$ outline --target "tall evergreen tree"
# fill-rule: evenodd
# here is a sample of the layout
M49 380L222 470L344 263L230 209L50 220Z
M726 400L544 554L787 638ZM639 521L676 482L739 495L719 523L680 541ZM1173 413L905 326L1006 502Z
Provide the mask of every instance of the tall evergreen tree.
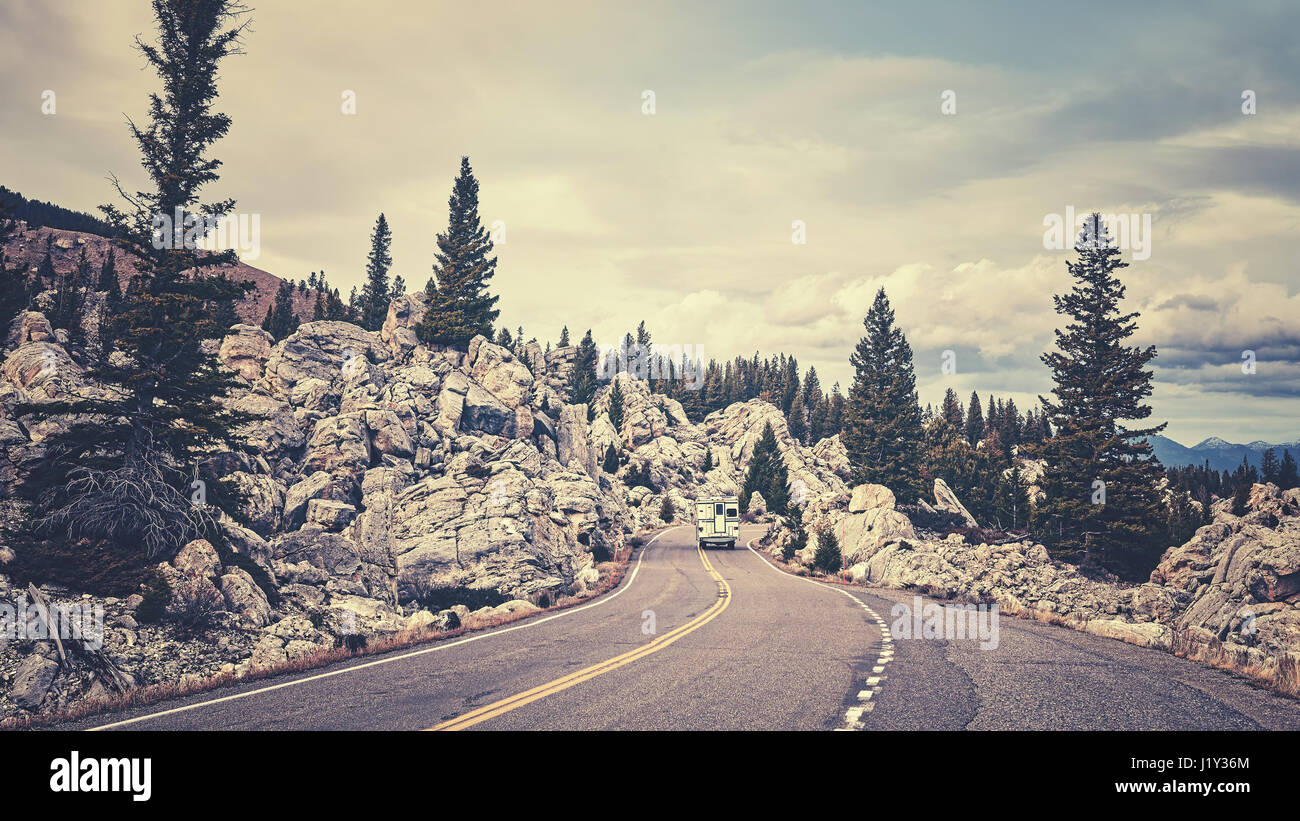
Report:
M780 454L774 432L770 424L765 424L760 438L753 451L743 484L739 501L742 510L747 510L751 496L755 491L761 494L769 511L782 515L786 514L788 502L788 471Z
M56 282L58 275L53 263L51 246L52 234L47 236L47 244L46 251L37 268L36 277L36 286L40 291Z
M159 36L154 43L135 42L162 82L162 92L150 95L149 122L142 127L128 123L154 189L129 196L115 183L129 210L103 206L118 248L131 255L137 273L113 322L112 341L124 355L113 362L106 356L85 377L108 389L41 407L41 414L68 413L75 420L65 432L46 439L46 459L22 487L37 503L38 516L29 534L32 538L109 540L141 550L141 559L168 554L215 525L207 508L190 503L189 490L193 468L215 449L237 447L232 432L249 417L226 410L218 401L236 382L200 344L225 332L214 323L214 306L242 295L244 286L206 274L207 267L237 262L233 252L209 253L154 228L156 214L172 219L178 234L202 216L219 219L233 208L233 200L200 204L199 190L216 179L221 162L208 156L208 149L230 129L230 117L213 112L219 61L238 51L246 23L238 20L246 9L231 0L152 0ZM208 497L217 496L217 480L212 479Z
M435 274L426 288L428 307L416 330L419 337L427 343L464 345L477 334L492 338L492 327L500 312L494 308L498 298L487 291L488 281L493 277L497 261L491 254L494 245L481 223L478 211L478 185L467 157L462 157L460 172L449 200L449 223L447 231L438 235Z
M78 343L84 341L83 326L84 310L87 292L92 283L92 266L88 258L86 248L82 246L79 258L72 269L57 277L53 308L48 319L54 327L67 330L71 342Z
M940 413L949 423L954 429L961 430L964 424L963 411L960 401L956 393L952 388L947 388L941 408Z
M348 314L348 321L359 323L364 312L364 307L362 298L358 291L357 287L354 285L351 290L348 300L347 306Z
M609 396L608 416L615 430L621 435L624 421L624 395L620 379L616 378L613 383Z
M1267 483L1277 483L1279 476L1279 465L1274 448L1266 448L1262 455L1260 473L1262 482Z
M802 393L796 393L788 417L788 425L791 436L799 443L808 443L809 437L808 425L806 417L807 415Z
M985 424L979 397L977 392L972 391L966 417L964 431L967 442L974 448L982 439L985 431Z
M1289 490L1300 486L1300 475L1297 474L1297 463L1295 458L1291 454L1289 450L1285 450L1279 466L1277 484L1281 490Z
M570 345L570 340L569 331L566 324L562 329L558 344L558 347L566 347Z
M1120 303L1126 290L1116 273L1125 267L1098 214L1092 214L1075 247L1079 259L1066 265L1075 282L1069 293L1054 296L1056 311L1070 320L1066 327L1055 331L1057 350L1041 355L1053 374L1055 402L1039 397L1057 434L1044 445L1047 466L1042 483L1047 499L1036 511L1042 532L1056 549L1076 551L1129 578L1142 578L1151 570L1163 549L1164 511L1157 484L1164 472L1146 440L1166 427L1129 428L1123 423L1149 418L1153 372L1145 367L1156 355L1155 347L1137 348L1124 343L1135 332L1137 313L1121 313Z
M902 503L914 503L920 492L921 410L917 399L911 349L902 331L894 325L894 312L882 287L863 321L867 333L859 342L850 360L855 370L855 379L850 391L845 414L845 442L855 483L871 482L888 486Z
M263 323L263 329L268 331L277 342L287 337L297 330L299 321L294 311L293 305L294 285L288 280L281 282L272 305L268 310L267 316Z
M828 405L828 411L826 429L826 435L831 436L843 434L845 430L845 410L846 402L841 392L840 386L837 381L833 386L831 395Z
M569 382L570 393L569 402L573 404L587 404L590 408L598 388L597 371L598 351L589 328L579 344Z
M388 306L392 296L389 281L389 272L392 263L391 250L392 235L384 214L380 212L371 234L371 248L367 258L366 279L360 296L361 316L361 325L367 330L378 331L386 318Z
M121 300L122 296L116 268L116 249L110 248L101 266L96 287L96 291L107 292L109 305L115 305Z
M5 333L18 313L26 308L30 296L26 276L23 271L9 265L5 250L7 243L17 230L19 223L14 216L16 200L14 196L0 185L0 334Z

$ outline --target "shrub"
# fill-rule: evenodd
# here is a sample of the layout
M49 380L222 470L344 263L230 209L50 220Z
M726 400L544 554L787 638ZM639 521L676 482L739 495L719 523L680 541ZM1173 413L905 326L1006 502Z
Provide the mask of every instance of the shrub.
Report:
M667 522L671 522L676 514L676 509L670 497L665 495L662 500L659 514L662 521Z
M791 539L782 548L782 557L784 561L789 562L793 560L797 552L805 548L807 544L807 534L802 521L802 509L797 506L791 506L788 522L791 533Z
M217 613L224 608L224 601L221 595L207 579L185 579L179 588L172 588L172 600L166 611L167 620L176 625L183 635L190 635L204 631L213 624Z
M342 645L351 652L359 652L365 648L367 644L368 638L365 634L357 633L350 633L341 637Z
M814 555L813 564L814 568L825 573L834 573L840 571L842 564L842 558L839 543L833 531L829 528L825 528L817 532L818 544Z
M164 576L155 569L150 572L145 582L141 585L140 590L143 600L135 612L135 616L141 623L151 623L160 621L166 614L167 607L171 600L172 592L170 584Z
M1238 485L1233 495L1231 511L1232 515L1240 517L1246 515L1247 511L1247 504L1251 487L1248 483L1243 483Z
M602 469L605 473L616 474L620 466L618 455L612 443L607 448L602 465Z
M463 605L472 611L487 607L494 607L511 599L494 589L483 589L452 585L430 585L417 601L422 608L435 613L450 608L455 605Z
M624 474L624 482L627 487L631 487L642 486L653 491L655 488L650 473L648 465L642 462L631 465Z

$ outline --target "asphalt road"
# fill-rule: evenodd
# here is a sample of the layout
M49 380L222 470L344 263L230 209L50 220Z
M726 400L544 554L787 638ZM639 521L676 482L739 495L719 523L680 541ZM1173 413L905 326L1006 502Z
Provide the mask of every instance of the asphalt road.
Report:
M690 527L668 530L633 558L634 567L619 589L587 605L433 645L345 662L329 668L246 684L63 726L70 728L206 730L422 729L563 730L1300 729L1300 703L1257 689L1243 679L1169 655L1045 624L1008 618L999 620L997 648L982 647L979 638L905 638L895 629L894 605L914 602L908 592L828 586L787 575L748 549L697 551ZM758 536L758 527L746 527L743 538Z

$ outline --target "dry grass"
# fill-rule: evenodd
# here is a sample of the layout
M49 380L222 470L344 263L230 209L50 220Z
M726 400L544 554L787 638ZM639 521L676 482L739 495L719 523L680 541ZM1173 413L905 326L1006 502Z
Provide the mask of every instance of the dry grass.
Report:
M596 586L583 596L560 596L552 606L538 610L523 610L492 616L476 616L471 613L457 629L437 632L427 627L412 628L368 641L365 646L354 650L345 647L325 648L290 661L248 671L241 676L228 672L221 672L195 681L162 683L133 688L122 694L96 699L83 699L64 708L46 713L4 719L0 724L0 730L32 729L147 705L174 698L202 693L239 683L261 680L316 669L358 657L373 656L455 638L470 633L492 629L540 615L566 609L592 600L616 588L626 575L634 546L626 546L616 551L611 561L597 565L601 577ZM645 541L665 527L641 535Z
M1241 675L1270 690L1294 698L1300 698L1300 657L1293 653L1284 653L1272 664L1265 664L1252 660L1244 648L1234 648L1214 639L1209 642L1198 641L1183 633L1176 633L1171 652L1180 657L1189 659L1212 667Z

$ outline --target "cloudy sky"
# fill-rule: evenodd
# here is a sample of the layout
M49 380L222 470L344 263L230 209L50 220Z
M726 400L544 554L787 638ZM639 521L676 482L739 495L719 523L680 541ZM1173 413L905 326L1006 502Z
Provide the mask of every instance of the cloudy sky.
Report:
M222 66L220 107L235 123L215 154L226 163L209 199L233 195L241 212L261 215L259 267L295 280L321 268L345 293L361 280L372 221L383 210L394 231L394 270L415 288L426 282L460 156L468 153L481 183L481 214L506 226L496 280L503 322L554 343L562 324L612 342L644 319L658 342L702 346L706 356L789 352L830 382L852 380L847 359L874 291L884 285L914 350L922 402L938 402L946 387L1013 397L1023 410L1052 387L1038 356L1052 344L1052 294L1068 288L1067 251L1044 247L1044 218L1071 209L1150 217L1149 247L1127 254L1128 309L1142 312L1139 343L1158 345L1155 415L1185 445L1214 434L1235 441L1300 439L1300 44L1300 8L1293 3L1075 3L888 3L579 3L273 2L255 5L245 51ZM154 80L130 45L152 22L145 0L7 0L1 7L0 182L27 195L87 211L110 199L109 172L134 186L144 181L123 118L142 118ZM55 91L56 113L41 113L44 91ZM1242 373L1245 350L1255 351L1255 374ZM941 372L945 350L955 353L955 374ZM346 91L355 93L356 114L341 111ZM1247 89L1257 113L1242 113ZM807 242L792 242L798 220Z

